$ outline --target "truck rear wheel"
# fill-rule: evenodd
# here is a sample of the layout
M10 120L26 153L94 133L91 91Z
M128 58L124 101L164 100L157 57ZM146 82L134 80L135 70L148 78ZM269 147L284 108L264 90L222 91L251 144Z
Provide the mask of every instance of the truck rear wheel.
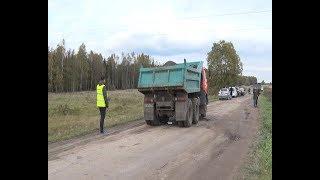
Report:
M152 123L149 125L154 126L158 126L162 124L160 123L159 119L156 119L150 122Z
M157 126L161 125L160 119L159 118L156 114L155 112L154 114L154 119L155 120L151 121L150 125L153 126Z
M192 99L193 101L193 119L192 123L194 124L198 124L199 118L199 111L200 99L198 98L194 98Z
M159 118L156 114L156 112L154 112L154 116L153 120L145 120L147 124L148 125L153 126L157 126L161 125L160 119Z
M193 117L193 107L191 99L188 99L188 105L187 107L188 111L187 109L186 120L184 122L184 127L190 127L192 125Z

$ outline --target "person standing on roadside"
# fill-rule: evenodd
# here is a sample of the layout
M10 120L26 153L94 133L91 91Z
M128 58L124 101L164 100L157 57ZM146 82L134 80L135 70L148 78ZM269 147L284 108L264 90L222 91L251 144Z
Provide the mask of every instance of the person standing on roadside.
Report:
M108 93L106 89L106 84L105 79L106 78L102 77L97 85L96 89L97 95L97 107L99 108L100 114L100 133L104 134L107 132L105 131L104 130L104 120L106 115L106 111L109 106L109 100Z
M259 89L258 84L255 84L253 87L253 99L254 107L257 107L258 99L258 98L260 94L260 87Z
M231 97L232 99L233 95L233 88L231 86L229 89Z

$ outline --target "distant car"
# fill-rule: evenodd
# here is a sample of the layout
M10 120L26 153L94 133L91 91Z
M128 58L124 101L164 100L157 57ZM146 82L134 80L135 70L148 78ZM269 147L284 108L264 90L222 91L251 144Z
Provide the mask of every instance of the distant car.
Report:
M238 94L236 88L234 87L230 87L229 90L230 92L230 88L231 88L233 89L232 94L233 99L234 98L238 96Z
M239 94L240 96L244 96L245 94L245 89L242 87L240 87L239 90Z
M237 96L240 96L241 94L240 88L237 86L235 87L237 92Z
M232 97L230 94L230 92L228 88L222 88L219 92L218 94L219 100L226 99L230 100Z

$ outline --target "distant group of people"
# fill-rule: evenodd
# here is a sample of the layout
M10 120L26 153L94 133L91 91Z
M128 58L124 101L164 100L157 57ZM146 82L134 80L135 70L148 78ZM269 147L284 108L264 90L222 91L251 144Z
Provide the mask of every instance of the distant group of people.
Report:
M256 83L257 84L254 84L252 89L253 97L253 106L256 107L257 107L258 103L258 98L261 93L262 89L261 91L261 85ZM233 94L234 89L231 87L230 86L229 90L231 97ZM248 94L252 93L251 92L251 88L248 88Z

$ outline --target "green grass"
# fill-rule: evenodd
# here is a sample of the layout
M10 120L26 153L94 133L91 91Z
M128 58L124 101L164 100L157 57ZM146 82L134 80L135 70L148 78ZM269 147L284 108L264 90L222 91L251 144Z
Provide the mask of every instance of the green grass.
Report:
M100 119L99 111L96 106L96 95L95 91L86 91L88 92L65 93L48 93L48 143L69 139L78 136L90 133L91 132L98 131L99 125L99 117ZM109 109L107 112L105 123L106 127L110 127L127 122L139 119L143 117L143 94L142 94L136 90L119 90L117 91L110 91L109 94L111 98Z
M251 179L272 180L272 89L267 88L260 97L258 106L260 106L260 121L259 134L251 148L251 152L249 153L249 157L248 161L242 170L243 176L241 179Z
M218 100L218 96L216 95L208 95L208 101L210 102L217 101Z

